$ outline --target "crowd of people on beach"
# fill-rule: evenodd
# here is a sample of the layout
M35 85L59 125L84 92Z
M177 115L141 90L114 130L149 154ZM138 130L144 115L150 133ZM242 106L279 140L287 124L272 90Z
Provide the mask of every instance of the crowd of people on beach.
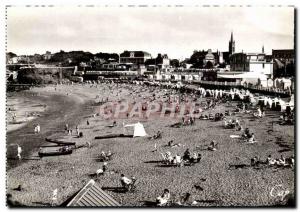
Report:
M242 120L233 117L232 115L238 113L247 113L250 111L255 111L252 116L260 118L265 117L265 109L273 109L280 105L284 105L281 99L266 97L261 102L260 100L256 101L253 94L246 90L234 89L227 91L219 89L209 89L199 88L189 95L182 94L175 97L173 99L169 96L165 101L169 103L176 102L179 106L180 102L189 101L187 97L193 101L198 102L206 97L211 97L203 103L200 111L196 111L199 113L199 120L204 121L208 120L215 121L223 121L223 125L224 129L233 129L240 132L240 138L249 143L257 143L254 132L251 132L248 127L244 128L241 123ZM173 154L169 151L160 154L163 158L162 163L168 165L176 167L182 167L185 165L193 165L202 161L202 155L198 152L192 152L188 147L181 156L179 153ZM260 164L266 164L270 166L294 167L294 157L285 158L282 156L278 159L272 158L270 154L264 162L260 161L257 157L251 158L250 166L257 166ZM112 160L113 153L110 151L101 151L97 158L104 165L95 172L95 176L99 177L105 174L109 168L108 165L108 161ZM126 191L135 191L137 180L134 176L130 178L121 173L120 181L122 188ZM213 114L212 111L220 104L226 102L230 102L233 100L239 100L240 102L234 111L218 111ZM164 189L163 193L156 198L156 206L167 206L170 202L171 198L171 194L169 189ZM181 119L181 126L194 126L197 121L195 117L189 114L183 116ZM283 114L281 118L285 123L294 119L294 111L289 105L283 112ZM67 124L65 124L64 130L67 135L72 136L75 129L76 135L79 138L84 137L78 125L73 129ZM218 147L218 142L215 140L211 140L207 148L210 151L217 151ZM192 194L187 193L176 203L179 205L185 205ZM161 139L163 132L160 130L149 139ZM174 144L174 140L168 142L168 147L181 147L184 145L178 144ZM41 127L38 123L34 128L34 133L38 135L41 131ZM17 158L21 160L22 147L18 146ZM151 98L153 101L159 99L160 96L154 94ZM88 127L91 123L92 119L87 119L86 124ZM101 102L109 102L108 96L106 99L102 98ZM113 121L112 127L118 126L117 125L116 121ZM143 110L147 110L146 105ZM179 108L175 109L178 113ZM95 98L99 99L100 95Z
M202 157L203 156L199 153L195 153L197 152L191 153L188 147L185 152L184 151L183 156L181 156L178 154L172 156L172 154L169 150L165 153L161 153L163 160L162 162L165 164L170 165L176 166L180 167L186 165L191 165L197 163L199 163Z

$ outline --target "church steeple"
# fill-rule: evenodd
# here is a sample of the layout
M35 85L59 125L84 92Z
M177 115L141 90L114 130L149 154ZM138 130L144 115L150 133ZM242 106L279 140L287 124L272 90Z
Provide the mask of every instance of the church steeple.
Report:
M262 52L264 55L264 44L262 47Z
M233 38L233 32L231 32L231 37L229 43L229 54L231 55L235 53L235 42Z

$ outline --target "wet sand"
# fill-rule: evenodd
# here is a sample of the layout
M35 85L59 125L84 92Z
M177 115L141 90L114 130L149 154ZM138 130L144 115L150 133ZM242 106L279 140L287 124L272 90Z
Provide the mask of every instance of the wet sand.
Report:
M15 92L13 93L9 93L7 96L7 102L6 107L7 105L6 128L6 132L11 132L15 130L19 129L25 126L28 122L33 120L40 116L40 113L44 112L47 108L47 106L41 102L38 102L38 99L36 98L32 102L31 98L27 98L28 95L24 95L24 92Z
M35 157L31 155L35 153L42 144L45 144L45 138L51 136L55 134L60 134L64 133L64 127L67 122L71 128L72 126L74 129L76 124L77 126L83 118L83 117L92 112L88 106L88 100L81 96L75 95L69 96L60 92L54 93L45 92L44 94L40 94L43 92L38 92L38 93L34 90L30 91L24 91L23 96L25 96L26 100L32 102L32 104L36 104L36 102L43 102L43 104L47 106L47 110L40 112L40 116L32 120L25 123L17 129L7 133L7 145L16 144L20 145L22 148L22 155L24 159L20 161L16 160L7 160L7 168L9 169L29 160ZM41 132L38 134L34 134L34 126L39 123L41 127ZM22 93L17 95L22 97Z

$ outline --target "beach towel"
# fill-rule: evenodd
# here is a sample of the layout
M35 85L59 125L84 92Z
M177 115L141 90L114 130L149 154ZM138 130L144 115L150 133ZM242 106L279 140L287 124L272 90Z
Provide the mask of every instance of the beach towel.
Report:
M240 138L242 136L238 135L230 135L230 138Z

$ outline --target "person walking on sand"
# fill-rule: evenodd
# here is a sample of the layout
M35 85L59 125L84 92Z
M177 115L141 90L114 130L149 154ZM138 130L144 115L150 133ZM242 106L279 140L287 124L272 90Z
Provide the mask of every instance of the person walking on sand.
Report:
M65 126L65 131L68 131L69 129L69 127L67 123Z
M37 124L34 129L34 133L36 134L40 133L40 126L41 125Z
M79 138L79 128L77 124L76 126L76 133Z
M41 128L39 124L37 126L37 133L40 133Z
M21 157L22 149L18 144L17 147L17 159L20 160L21 160Z

